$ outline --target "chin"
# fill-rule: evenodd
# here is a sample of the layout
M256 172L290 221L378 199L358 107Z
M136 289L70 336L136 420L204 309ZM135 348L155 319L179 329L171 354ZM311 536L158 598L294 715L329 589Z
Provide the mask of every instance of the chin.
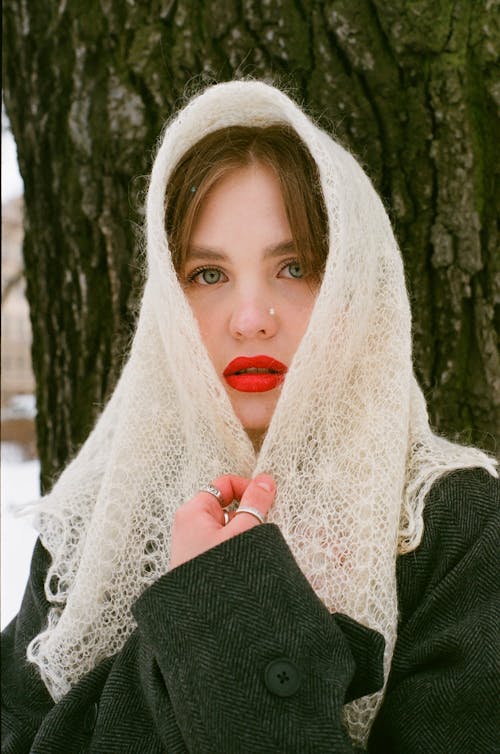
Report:
M263 435L268 429L274 410L277 400L266 397L253 395L242 400L240 396L235 400L232 401L235 413L245 430L252 435Z
M248 433L259 434L265 434L269 426L270 422L270 417L260 420L247 420L243 417L238 416L243 427Z

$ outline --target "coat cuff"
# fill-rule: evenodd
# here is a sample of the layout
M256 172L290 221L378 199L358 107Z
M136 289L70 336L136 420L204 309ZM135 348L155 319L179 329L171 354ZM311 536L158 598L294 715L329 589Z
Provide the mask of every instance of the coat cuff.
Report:
M208 635L219 638L228 654L233 647L239 656L244 651L261 660L261 675L265 673L266 661L271 661L277 654L292 655L306 673L311 671L331 680L342 695L345 702L380 689L383 684L383 662L384 640L380 634L341 614L332 615L318 598L296 562L278 527L272 523L258 526L230 539L172 570L142 594L132 609L140 630L148 637L156 654L165 657L181 654L186 637L202 641Z

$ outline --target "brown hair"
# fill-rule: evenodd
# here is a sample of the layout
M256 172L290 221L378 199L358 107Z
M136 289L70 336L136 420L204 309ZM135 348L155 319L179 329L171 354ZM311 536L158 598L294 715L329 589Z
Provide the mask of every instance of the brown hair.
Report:
M265 127L234 126L218 130L207 135L189 149L174 169L166 190L166 206L165 223L175 269L180 274L187 256L191 234L204 199L210 190L224 176L234 169L258 162L272 168L276 174L280 184L287 215L298 257L305 274L319 280L322 275L328 251L328 221L317 166L306 147L294 131L285 125L279 124Z

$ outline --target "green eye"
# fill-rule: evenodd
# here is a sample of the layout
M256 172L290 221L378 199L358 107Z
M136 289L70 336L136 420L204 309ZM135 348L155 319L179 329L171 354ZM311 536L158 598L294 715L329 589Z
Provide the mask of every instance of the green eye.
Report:
M223 271L218 268L206 266L208 267L199 267L194 270L188 275L186 277L186 284L195 284L201 286L213 286L219 283L225 282L227 278Z
M211 285L215 284L221 281L221 272L216 269L205 269L198 274L206 285Z
M290 263L287 267L290 273L291 277L296 278L302 278L303 276L301 265L297 263Z

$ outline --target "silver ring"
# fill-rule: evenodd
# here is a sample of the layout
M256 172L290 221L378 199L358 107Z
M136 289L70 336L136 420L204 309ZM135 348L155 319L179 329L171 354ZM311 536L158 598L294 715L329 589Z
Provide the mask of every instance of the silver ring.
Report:
M265 519L262 513L258 509L248 506L244 505L240 505L236 511L235 510L235 515L241 513L247 513L253 516L258 519L261 524L265 524Z
M200 488L200 491L208 493L212 495L217 499L221 506L225 505L224 499L222 493L218 488L211 484L208 484Z
M223 512L224 517L224 521L223 525L226 526L229 522L230 519L228 511L224 509Z

